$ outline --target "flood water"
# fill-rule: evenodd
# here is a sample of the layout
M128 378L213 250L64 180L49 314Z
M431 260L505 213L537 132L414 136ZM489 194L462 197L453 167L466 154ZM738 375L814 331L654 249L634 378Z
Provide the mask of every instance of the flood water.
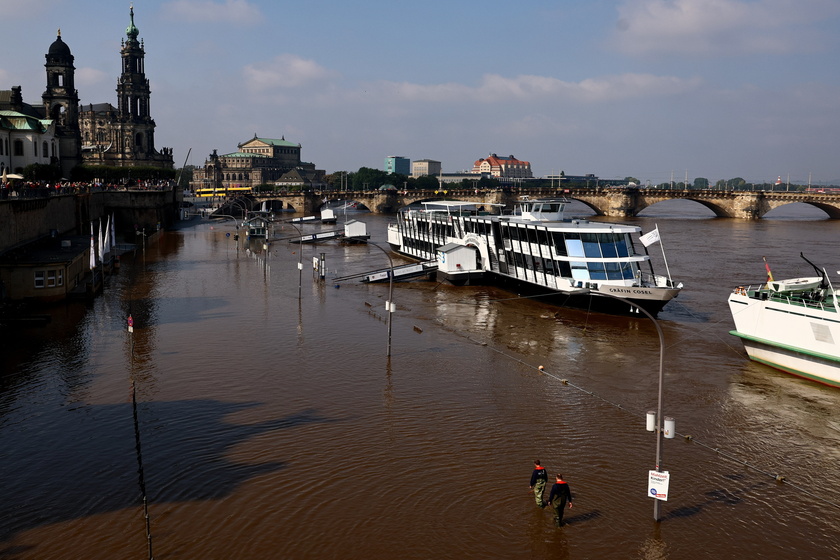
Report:
M561 309L492 288L444 286L429 281L395 284L390 359L385 307L389 286L331 281L332 277L387 267L385 255L373 246L314 245L272 244L268 256L237 251L230 225L201 222L166 235L124 265L91 305L59 305L47 326L2 332L0 363L0 559L148 558L148 546L140 488L131 391L134 383L154 558L219 559L329 558L356 559L538 558L543 559L840 558L840 392L750 362L732 329L726 298L733 287L764 280L764 255L777 278L813 275L799 251L837 277L840 224L809 207L788 206L757 222L714 218L699 206L684 202L659 205L629 222L660 230L671 274L686 289L658 315L665 337L665 414L675 418L679 437L664 442L662 467L671 473L670 493L659 523L653 522L653 500L647 496L647 472L655 465L655 437L645 430L645 412L656 408L660 342L650 321ZM564 528L554 527L550 511L536 508L528 484L534 458L569 481L575 500ZM384 242L387 217L361 214L374 241ZM327 281L313 279L312 257L325 254ZM665 272L659 244L650 248L659 272ZM134 318L134 334L125 332L128 314ZM301 225L303 231L337 227ZM276 234L294 236L288 225Z

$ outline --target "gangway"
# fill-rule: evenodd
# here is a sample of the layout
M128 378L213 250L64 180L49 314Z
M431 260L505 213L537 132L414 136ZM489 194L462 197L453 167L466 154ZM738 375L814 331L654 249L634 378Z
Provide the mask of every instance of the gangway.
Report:
M437 261L426 261L419 263L414 263L393 267L393 277L394 281L402 281L424 276L436 271L438 267ZM390 279L391 267L372 271L353 274L332 279L337 282L360 278L363 283L371 283L386 282Z
M341 238L345 237L345 229L338 229L336 230L324 231L311 234L306 234L290 238L285 238L292 243L312 243Z

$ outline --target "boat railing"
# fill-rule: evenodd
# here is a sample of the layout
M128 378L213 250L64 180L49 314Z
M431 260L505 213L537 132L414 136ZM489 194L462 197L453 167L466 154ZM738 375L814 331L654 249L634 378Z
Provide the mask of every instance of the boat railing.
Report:
M673 288L674 286L667 276L653 274L645 272L639 272L637 276L640 286L647 287L651 286Z
M738 287L735 293L744 293L754 299L758 299L781 303L804 308L825 311L838 312L834 304L833 297L820 294L816 297L810 292L775 292L768 289L766 284L754 285L750 285L746 287Z

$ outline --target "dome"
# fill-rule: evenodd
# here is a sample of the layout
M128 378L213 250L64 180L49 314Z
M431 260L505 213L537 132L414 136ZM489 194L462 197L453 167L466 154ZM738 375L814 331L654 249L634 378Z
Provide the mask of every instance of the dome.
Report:
M68 58L72 57L72 55L69 46L61 40L60 30L57 37L57 38L49 47L48 55L52 57L61 57Z

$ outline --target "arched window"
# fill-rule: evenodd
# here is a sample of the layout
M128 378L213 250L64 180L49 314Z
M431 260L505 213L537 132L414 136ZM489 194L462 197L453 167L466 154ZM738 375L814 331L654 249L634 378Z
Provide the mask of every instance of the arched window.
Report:
M24 154L24 145L22 140L20 139L16 139L13 144L14 148L14 155L17 156L23 156Z
M143 134L138 132L135 136L135 144L136 150L141 151L144 149Z
M42 155L45 159L49 157L49 148L48 144L45 140L42 144Z

